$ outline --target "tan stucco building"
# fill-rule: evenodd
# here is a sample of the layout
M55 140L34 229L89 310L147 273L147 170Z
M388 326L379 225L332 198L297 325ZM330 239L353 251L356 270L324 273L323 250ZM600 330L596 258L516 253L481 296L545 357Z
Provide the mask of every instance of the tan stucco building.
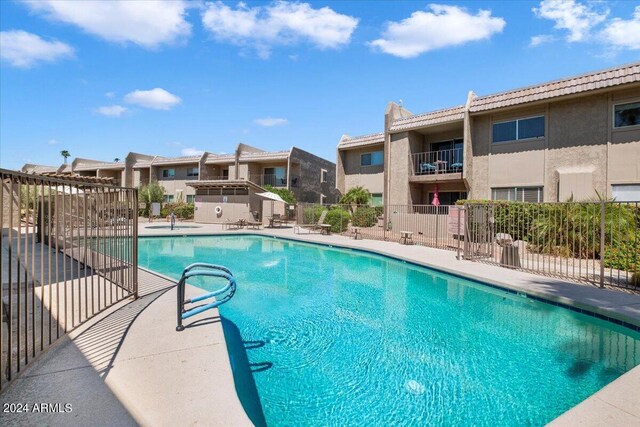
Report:
M600 195L619 200L640 200L640 64L636 63L574 77L486 96L477 96L471 91L463 104L442 110L416 115L393 103L388 105L384 121L384 132L355 138L344 136L338 145L336 182L341 193L356 185L362 185L373 193L382 193L385 204L419 205L432 203L437 187L440 204L450 204L461 198L550 202L593 199ZM368 165L375 151L375 167Z
M338 198L335 181L335 164L296 147L282 151L266 151L240 143L234 153L221 155L205 152L200 155L168 158L131 152L120 162L105 162L88 159L76 158L73 162L56 167L27 164L21 170L28 173L62 173L111 178L116 185L135 187L155 180L165 188L165 202L183 201L196 204L196 218L204 222L221 222L226 219L252 218L251 212L261 211L261 205L254 195L268 185L291 190L299 202L318 203L336 203ZM237 206L227 210L225 215L204 214L213 210L207 203L229 203L244 205L242 209Z

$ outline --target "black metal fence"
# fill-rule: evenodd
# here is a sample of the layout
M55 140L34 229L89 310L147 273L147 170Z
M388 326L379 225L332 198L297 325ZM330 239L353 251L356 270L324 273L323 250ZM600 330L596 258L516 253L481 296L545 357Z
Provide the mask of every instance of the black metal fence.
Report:
M463 229L458 230L458 206L408 205L388 205L388 218L385 218L383 206L355 205L343 205L298 204L296 223L305 225L301 229L311 231L322 231L317 225L320 220L324 223L331 225L330 232L358 238L401 242L409 235L409 241L415 244L443 249L456 250L461 246L461 237Z
M137 295L137 190L90 182L85 178L59 178L26 174L0 169L0 218L2 225L0 248L2 319L0 339L0 389L4 387L36 357L68 332L105 309L126 298Z
M517 202L489 202L485 203L469 203L459 206L410 205L389 205L385 208L363 205L338 205L302 204L297 205L296 218L299 232L329 232L357 238L392 241L458 251L460 258L584 282L640 290L640 202L531 203Z
M564 277L580 281L626 288L640 288L640 202L608 202L524 203L516 202L470 203L465 205L462 218L464 233L464 258L552 276Z

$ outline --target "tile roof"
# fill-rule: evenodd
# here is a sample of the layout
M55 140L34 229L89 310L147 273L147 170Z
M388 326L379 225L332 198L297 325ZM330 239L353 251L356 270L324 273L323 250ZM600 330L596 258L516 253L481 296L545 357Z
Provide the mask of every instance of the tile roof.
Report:
M490 95L473 98L470 108L470 112L478 112L548 99L563 96L576 94L640 81L640 63L635 63L564 79Z
M464 120L464 105L458 106L412 116L395 120L390 127L390 132L405 130L451 122Z
M59 166L52 166L32 164L26 164L21 168L22 172L27 173L34 173L38 174L43 173L56 173L59 168Z
M195 156L189 156L173 157L169 158L165 157L157 157L153 159L150 163L151 165L168 164L183 164L198 163L202 155L197 155Z
M124 162L97 162L93 163L81 164L75 166L73 170L80 171L92 170L103 169L124 169L125 167Z
M350 137L346 135L342 137L338 145L338 148L346 148L363 147L377 144L384 143L384 132L366 135L354 137Z
M290 151L286 150L287 151L262 152L241 152L239 159L240 161L255 160L280 160L288 158Z

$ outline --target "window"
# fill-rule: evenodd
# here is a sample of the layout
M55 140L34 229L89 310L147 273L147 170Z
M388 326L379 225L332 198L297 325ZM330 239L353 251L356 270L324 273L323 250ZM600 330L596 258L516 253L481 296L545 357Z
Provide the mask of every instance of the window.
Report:
M640 102L633 103L614 105L614 127L617 128L623 127L640 125Z
M527 139L539 138L544 137L544 126L545 128L544 116L539 116L528 118L510 121L494 123L492 129L493 136L492 140L494 143Z
M372 193L371 196L371 202L372 206L383 206L383 194L381 193Z
M377 152L365 153L361 154L361 166L374 166L383 165L384 161L383 151L375 151Z
M199 175L199 170L197 167L187 168L187 177L198 177Z
M186 198L186 202L189 204L193 204L195 201L195 195L187 195Z
M328 182L328 171L324 169L322 169L321 172L321 183L325 183Z
M224 169L223 171L222 169L222 179L224 180L228 180L229 178L229 171L228 169Z
M270 185L276 187L282 187L286 186L286 167L273 167L271 168L264 168L264 177L262 185Z
M175 177L175 169L171 168L172 169L163 169L162 172L162 177L165 178L171 178Z
M640 184L625 184L621 185L612 185L612 196L616 201L623 202L636 201L640 201Z
M174 195L164 195L164 202L167 203L172 203L174 200Z
M543 201L543 187L511 187L507 188L492 188L492 200L521 201L521 202L540 203Z

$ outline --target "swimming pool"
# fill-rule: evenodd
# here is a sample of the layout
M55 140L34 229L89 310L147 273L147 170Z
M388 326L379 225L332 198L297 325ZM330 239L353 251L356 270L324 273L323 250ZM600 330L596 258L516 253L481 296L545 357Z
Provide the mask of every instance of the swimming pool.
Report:
M177 279L187 264L196 261L220 263L232 269L239 287L232 301L220 308L238 395L254 424L281 425L543 425L640 363L640 333L596 318L496 289L465 279L377 255L260 236L238 235L140 238L139 264Z

